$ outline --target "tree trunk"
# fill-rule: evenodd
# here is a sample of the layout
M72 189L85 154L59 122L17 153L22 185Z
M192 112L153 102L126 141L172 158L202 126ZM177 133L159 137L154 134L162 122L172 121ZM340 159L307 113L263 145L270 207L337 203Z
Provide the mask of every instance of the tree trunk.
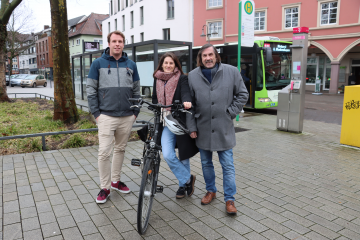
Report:
M51 15L52 21L51 34L53 53L53 65L54 87L54 120L60 120L66 123L73 123L78 121L79 117L75 101L70 70L69 40L68 39L68 26L67 15L66 0L50 0L51 8Z
M6 69L5 54L6 54L4 51L6 42L7 34L6 28L6 24L0 24L0 102L11 102L7 94L6 80L5 79Z

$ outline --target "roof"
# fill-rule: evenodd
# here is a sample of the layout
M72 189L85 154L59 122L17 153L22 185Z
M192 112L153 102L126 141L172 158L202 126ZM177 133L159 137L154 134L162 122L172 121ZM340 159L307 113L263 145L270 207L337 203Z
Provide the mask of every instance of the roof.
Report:
M75 25L84 17L86 16L84 15L71 19L68 20L68 26L70 27Z
M74 33L71 29L69 32L69 38L79 35L97 35L102 36L102 32L101 23L104 19L108 18L110 16L107 14L100 14L92 13L82 21L73 26L74 28L75 26L76 30Z

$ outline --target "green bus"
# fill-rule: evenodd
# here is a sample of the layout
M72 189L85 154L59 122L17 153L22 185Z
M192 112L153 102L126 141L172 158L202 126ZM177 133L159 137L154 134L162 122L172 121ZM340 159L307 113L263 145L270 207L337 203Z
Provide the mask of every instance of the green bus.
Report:
M255 37L254 43L254 47L242 47L241 50L240 71L249 93L249 98L246 107L249 108L261 109L274 107L278 107L278 93L281 89L290 84L291 79L292 53L290 46L291 42L282 41L275 37ZM230 43L228 44L214 45L220 54L222 63L226 63L238 67L238 55L237 57L238 47L237 43ZM193 47L193 68L195 68L196 61L196 57L200 47Z

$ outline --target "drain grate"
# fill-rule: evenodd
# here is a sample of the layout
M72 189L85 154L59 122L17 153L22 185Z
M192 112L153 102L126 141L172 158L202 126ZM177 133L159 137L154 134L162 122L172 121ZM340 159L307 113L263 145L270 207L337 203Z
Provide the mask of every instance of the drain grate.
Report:
M251 129L242 128L238 127L234 127L235 131L235 133L242 132L250 130Z

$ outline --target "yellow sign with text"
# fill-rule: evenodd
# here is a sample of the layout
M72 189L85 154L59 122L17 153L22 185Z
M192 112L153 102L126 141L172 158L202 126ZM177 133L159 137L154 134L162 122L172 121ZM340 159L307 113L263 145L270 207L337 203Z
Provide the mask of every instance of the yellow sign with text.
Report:
M340 141L341 144L349 145L357 147L360 147L360 126L359 122L360 116L360 86L346 86L344 94L344 100L342 120L341 134Z

